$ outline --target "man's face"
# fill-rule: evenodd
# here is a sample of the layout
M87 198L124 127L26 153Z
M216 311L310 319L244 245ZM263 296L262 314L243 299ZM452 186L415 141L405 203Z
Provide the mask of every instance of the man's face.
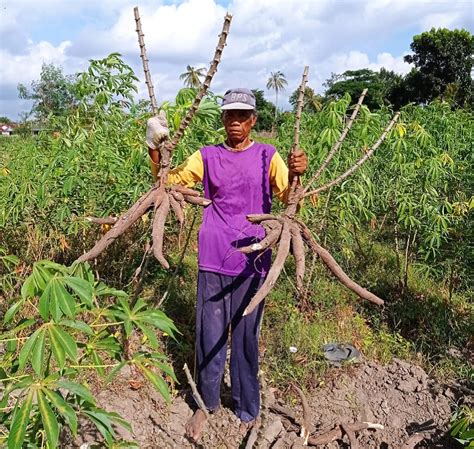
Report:
M225 110L222 114L222 119L227 136L231 141L243 141L249 136L251 129L255 126L257 118L255 112L252 110Z

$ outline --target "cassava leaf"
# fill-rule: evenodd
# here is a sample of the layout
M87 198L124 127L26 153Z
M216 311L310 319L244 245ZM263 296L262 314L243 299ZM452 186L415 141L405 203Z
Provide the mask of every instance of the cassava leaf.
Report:
M50 336L52 332L55 337L64 349L66 354L73 360L75 360L77 356L77 345L72 337L65 331L60 327L53 324L50 328Z
M31 363L34 370L38 376L40 376L44 358L45 346L45 336L46 330L42 326L39 333L36 341L32 351Z
M18 301L11 305L5 314L3 322L6 324L12 320L12 319L20 309L24 303L25 299L23 298L24 299L19 299Z
M23 370L25 365L38 337L42 331L42 328L39 328L27 339L20 352L18 360L19 360L19 370Z
M74 299L72 295L68 292L59 280L53 284L53 294L57 301L60 309L67 316L72 319L75 315L75 308L76 304Z
M91 328L85 322L76 320L75 321L64 319L62 319L58 324L72 328L76 330L78 330L88 335L93 335L93 332Z
M37 399L40 412L42 419L42 423L45 430L48 443L51 448L56 448L59 436L59 425L57 420L42 390L37 390Z
M35 296L37 289L33 275L30 275L23 284L21 288L21 294L22 298L26 300L27 299Z
M67 276L63 278L66 285L74 291L87 306L92 307L93 305L92 299L93 297L93 286L87 281L77 277Z
M167 384L161 377L145 366L141 364L136 364L138 366L145 376L160 393L167 402L170 402L170 398L169 389Z
M52 404L64 418L71 430L74 435L78 434L77 433L77 418L76 413L72 407L68 404L60 394L54 391L44 388L43 391L46 395Z
M31 389L22 404L20 405L20 400L19 398L15 406L12 422L7 443L8 449L21 449L24 439L26 431L30 418L30 414L33 402L34 390Z
M77 383L70 381L65 380L61 380L56 383L59 388L63 388L75 394L91 404L95 404L95 399L87 388Z
M48 329L50 342L53 354L57 362L60 369L64 368L65 362L65 348L63 347L59 337L54 326L52 324Z

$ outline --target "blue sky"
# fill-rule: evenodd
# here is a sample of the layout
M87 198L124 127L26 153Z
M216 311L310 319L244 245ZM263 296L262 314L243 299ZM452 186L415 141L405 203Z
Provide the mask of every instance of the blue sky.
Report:
M219 70L213 82L212 90L220 94L229 87L238 86L263 89L270 100L274 96L264 88L270 73L279 70L287 76L288 87L281 97L279 107L288 107L287 99L298 84L304 64L310 66L310 86L322 93L322 84L333 72L340 73L346 70L366 67L376 70L382 67L401 73L409 72L410 66L403 62L403 56L411 51L409 47L413 36L434 27L463 28L474 31L473 1L375 0L335 0L329 1L307 0L188 0L182 1L130 0L0 0L0 114L16 120L20 112L29 110L31 103L18 99L16 86L19 82L29 86L32 80L38 79L42 63L53 63L61 66L67 74L87 69L89 59L101 58L112 52L119 52L140 77L139 97L146 97L133 19L133 7L139 5L154 83L157 88L158 101L171 100L182 85L179 76L188 64L206 67L211 57L226 9L234 16L228 41Z

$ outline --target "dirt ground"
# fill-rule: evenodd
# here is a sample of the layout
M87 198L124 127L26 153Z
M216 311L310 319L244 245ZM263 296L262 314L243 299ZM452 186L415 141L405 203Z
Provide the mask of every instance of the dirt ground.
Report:
M341 424L360 422L368 422L382 425L384 429L362 430L354 434L359 448L400 449L408 442L412 443L405 448L455 448L457 443L445 436L454 403L459 399L457 392L436 382L420 367L400 360L393 360L388 366L382 366L373 362L364 362L356 366L331 369L323 385L308 395L310 431L313 438L335 428L335 441L317 447L329 449L356 447L355 441L350 442L346 433L339 431ZM223 387L223 405L219 411L212 415L213 428L208 424L198 445L185 438L185 424L192 414L190 395L188 390L179 391L168 406L158 393L146 385L135 390L137 384L122 376L108 389L98 395L99 404L110 411L115 411L132 424L133 434L119 428L118 433L125 439L136 441L141 448L245 448L249 439L255 436L239 432L239 421L230 410L228 386ZM281 392L264 388L262 423L256 435L257 441L252 447L293 448L303 447L303 439L299 437L299 428L302 421L302 406L298 395L291 391ZM74 446L86 449L101 440L88 426L83 428ZM274 405L286 408L293 417L285 417L282 411L274 412ZM290 403L284 401L283 397L292 399Z

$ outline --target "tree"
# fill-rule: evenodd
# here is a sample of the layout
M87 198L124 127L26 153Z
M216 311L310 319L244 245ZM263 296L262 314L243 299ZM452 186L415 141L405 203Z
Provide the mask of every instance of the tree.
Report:
M349 70L340 75L334 75L326 81L325 86L327 87L326 96L333 99L339 99L343 97L346 92L354 99L359 97L364 88L368 88L368 93L365 100L365 104L371 109L376 109L380 107L384 104L383 91L383 84L378 73L366 68L355 70Z
M186 87L199 88L201 84L201 80L205 75L206 71L206 67L196 68L193 66L187 64L186 72L182 73L178 79L183 80Z
M327 89L325 95L330 99L340 99L346 92L353 98L357 98L366 87L369 90L365 101L367 106L371 109L377 109L386 104L406 104L405 97L405 91L398 89L403 83L403 77L393 71L388 70L382 67L379 72L374 71L366 68L355 70L350 70L340 74L332 73L330 78L323 84ZM399 99L403 97L403 101Z
M252 91L255 96L256 100L256 107L258 114L258 118L257 123L255 127L255 131L271 131L273 123L273 119L275 111L275 105L269 101L265 99L263 90L257 89L253 89Z
M304 98L303 111L306 112L313 113L321 111L323 105L324 99L321 95L317 94L312 88L306 86L304 93ZM291 95L289 99L289 103L293 106L293 110L296 111L297 102L299 93L299 89L296 89Z
M381 85L381 91L382 97L385 103L389 102L393 104L393 93L395 89L403 83L403 76L394 72L395 71L385 69L383 66L378 73L378 77L380 81Z
M267 89L276 91L275 92L276 99L275 104L275 113L274 122L276 123L278 107L278 95L279 91L284 90L285 86L287 85L287 81L283 73L279 71L275 72L272 72L268 80L266 85Z
M18 84L19 97L23 99L34 100L31 112L41 121L45 121L50 115L57 116L64 116L76 102L74 91L75 81L75 75L64 75L62 68L53 64L43 64L40 75L40 79L31 83L31 90L29 90L22 84Z
M0 123L7 124L7 125L13 123L12 120L5 116L0 116Z
M415 36L410 46L413 54L405 56L404 61L414 65L415 69L406 76L405 83L408 90L418 94L411 101L426 103L438 97L454 97L454 101L461 106L472 102L473 90L471 73L474 60L474 36L468 30L453 30L432 28L431 30Z

